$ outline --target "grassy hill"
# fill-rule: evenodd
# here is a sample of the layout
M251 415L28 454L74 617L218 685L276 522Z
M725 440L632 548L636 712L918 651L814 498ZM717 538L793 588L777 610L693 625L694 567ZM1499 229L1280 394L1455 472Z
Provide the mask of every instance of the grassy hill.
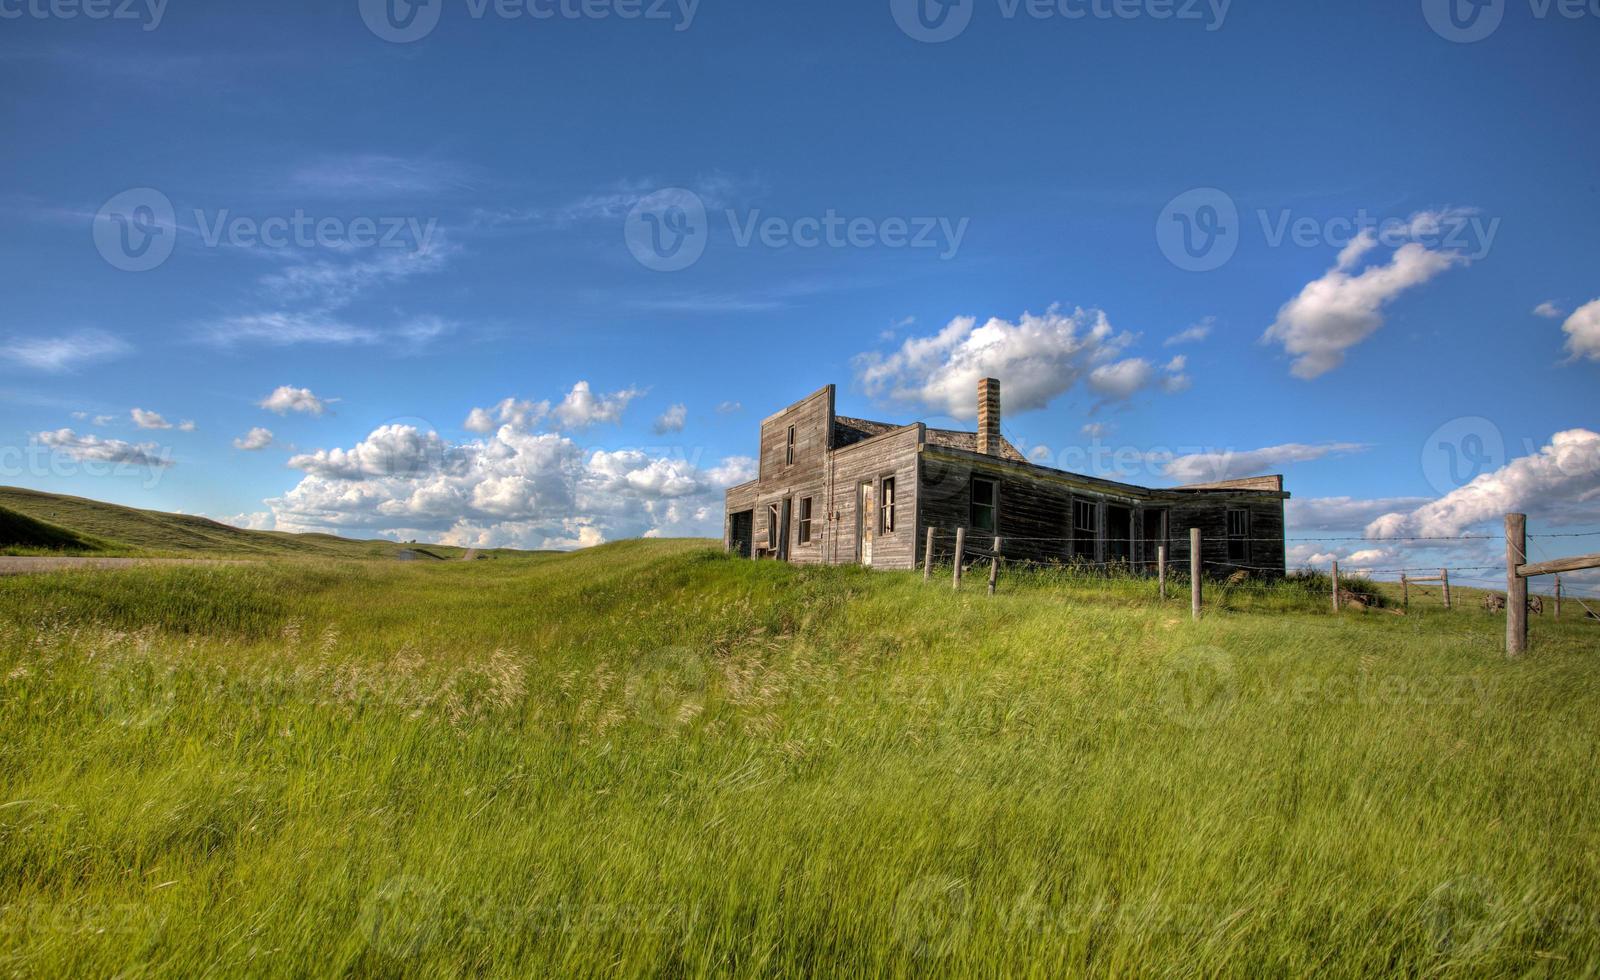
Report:
M1600 968L1600 701L1594 624L1534 620L1533 654L1513 663L1501 654L1502 619L1474 609L1336 615L1307 590L1216 591L1205 620L1190 622L1184 595L1161 604L1148 582L1068 576L1003 576L1000 596L923 585L918 575L731 560L701 543L654 540L520 562L267 562L0 579L0 970L33 975L667 976L1592 975Z
M328 535L245 530L202 517L131 508L89 499L0 486L0 554L80 554L147 555L169 557L292 557L383 558L408 557L451 559L462 557L465 549L440 545L407 545L389 541L355 540ZM486 549L479 554L496 556L515 552Z

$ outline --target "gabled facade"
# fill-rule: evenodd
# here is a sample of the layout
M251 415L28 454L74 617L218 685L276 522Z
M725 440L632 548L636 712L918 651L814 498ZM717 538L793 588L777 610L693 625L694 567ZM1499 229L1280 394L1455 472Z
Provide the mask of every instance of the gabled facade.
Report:
M725 547L738 554L804 563L856 564L889 569L912 569L922 561L926 529L934 528L936 557L948 559L955 530L966 527L969 550L988 550L999 535L1007 559L1153 567L1159 546L1167 545L1169 562L1187 565L1190 527L1202 529L1202 558L1208 573L1280 576L1285 572L1284 501L1281 476L1269 476L1169 489L1149 489L1032 464L1001 435L1000 384L984 378L978 387L979 420L976 432L933 429L921 423L900 426L836 415L834 386L829 385L761 422L758 478L726 491Z

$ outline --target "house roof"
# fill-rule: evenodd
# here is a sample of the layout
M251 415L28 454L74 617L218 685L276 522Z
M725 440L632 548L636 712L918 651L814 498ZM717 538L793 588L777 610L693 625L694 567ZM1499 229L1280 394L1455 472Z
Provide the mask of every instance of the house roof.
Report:
M875 436L906 427L902 425L836 415L834 420L835 430L834 434L835 448L842 448ZM931 445L974 452L978 449L978 437L975 431L968 431L925 428L926 442ZM1002 436L999 457L1015 462L1027 462L1026 458L1007 440Z

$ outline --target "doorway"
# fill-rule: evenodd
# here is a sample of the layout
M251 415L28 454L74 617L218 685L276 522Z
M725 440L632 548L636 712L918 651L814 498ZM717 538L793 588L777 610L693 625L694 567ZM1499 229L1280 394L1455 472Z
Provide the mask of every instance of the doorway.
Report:
M1108 505L1105 511L1106 528L1105 559L1107 563L1127 563L1131 561L1133 553L1132 528L1132 508Z
M876 487L872 481L860 483L858 492L857 523L857 557L860 564L870 567L872 565L877 513Z

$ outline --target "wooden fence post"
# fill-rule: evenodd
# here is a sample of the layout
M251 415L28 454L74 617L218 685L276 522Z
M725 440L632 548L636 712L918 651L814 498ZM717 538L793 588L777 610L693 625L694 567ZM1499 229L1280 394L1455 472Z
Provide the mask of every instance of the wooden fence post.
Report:
M1560 576L1556 574L1555 579L1554 606L1556 619L1559 620L1562 614L1562 584Z
M962 576L962 567L964 556L966 529L962 527L957 529L954 557L953 582L952 589L957 591L960 587Z
M1201 616L1202 602L1202 561L1201 556L1202 536L1200 527L1191 528L1190 539L1191 611L1193 620L1199 620Z
M997 535L994 539L992 557L988 583L988 593L991 597L996 593L998 569L1000 557L1002 540Z
M1332 571L1331 575L1332 587L1332 605L1334 613L1338 613L1340 609L1339 584L1339 565L1336 560L1332 562Z
M1409 610L1409 578L1402 572L1401 580L1403 599L1403 609L1408 612Z
M1528 636L1527 627L1527 579L1519 574L1519 566L1527 562L1526 553L1526 514L1508 513L1505 518L1507 577L1507 628L1506 647L1508 656L1520 656L1526 652Z
M1159 595L1160 600L1164 602L1167 597L1167 549L1166 544L1158 545L1158 573Z
M930 526L926 529L925 543L924 574L923 578L925 583L929 582L931 578L932 564L934 549L934 528Z
M1449 581L1448 568L1441 568L1440 573L1442 581L1443 597L1445 608L1449 611L1452 607L1451 594Z

